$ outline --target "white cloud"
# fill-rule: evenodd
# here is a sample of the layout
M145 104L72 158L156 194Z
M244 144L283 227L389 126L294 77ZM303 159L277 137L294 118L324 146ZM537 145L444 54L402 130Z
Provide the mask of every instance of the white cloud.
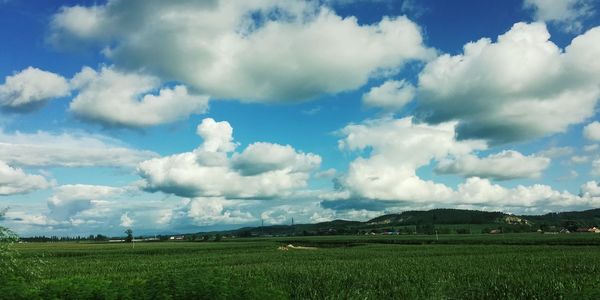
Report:
M493 183L488 179L477 177L471 177L454 188L444 184L420 178L417 174L417 169L429 165L432 160L442 161L451 157L466 157L476 150L485 149L485 143L474 141L455 141L455 123L445 123L437 125L414 124L411 118L374 120L357 125L350 125L341 130L344 137L340 142L341 149L358 150L370 150L350 163L347 173L338 178L338 185L334 191L322 193L320 197L327 207L340 207L347 209L356 203L356 208L369 207L364 201L371 201L373 208L382 203L397 203L403 207L428 208L449 206L476 209L489 209L526 212L541 212L539 208L561 210L568 208L590 208L600 203L597 199L576 196L567 192L554 191L550 186L539 184L528 186L519 185L513 188L507 188ZM547 157L525 156L512 151L504 151L485 158L473 158L474 163L462 169L466 173L475 173L484 172L491 177L501 176L502 172L515 172L510 176L524 176L534 174L550 161ZM528 166L525 170L512 170L506 166L515 164L516 160ZM332 201L348 201L348 205L328 205Z
M201 147L205 152L231 152L238 146L233 140L233 129L228 122L217 122L211 118L205 118L198 126L196 132L203 140Z
M39 108L49 100L55 98L66 96L70 93L69 85L66 79L59 75L32 67L29 67L11 76L6 76L4 84L0 85L0 106L13 111L27 111Z
M593 115L597 101L600 97L600 62L595 58L600 56L600 27L594 28L575 38L563 51L549 40L550 36L544 24L538 23L529 24L517 23L507 32L499 37L495 43L486 38L465 45L463 54L453 56L445 54L428 63L420 75L418 91L419 103L418 113L426 122L437 123L452 120L461 120L457 130L459 139L472 138L484 138L495 144L526 140L565 131L569 125L580 123Z
M600 141L600 122L596 121L590 123L584 127L583 132L583 136L587 139L593 141Z
M46 205L40 205L32 202L28 203L16 202L11 203L11 217L15 228L22 234L71 235L105 234L112 235L122 235L122 228L135 225L137 233L154 233L159 229L175 229L177 225L170 221L183 213L181 212L191 200L168 196L154 195L143 193L131 186L117 187L94 185L75 184L55 187L52 197L48 197Z
M499 180L507 180L521 178L536 178L540 177L542 172L549 166L550 162L549 158L532 155L526 156L516 151L510 150L505 150L498 153L482 158L470 154L450 159L445 159L439 162L435 170L439 174L459 174L468 177L474 177L489 178Z
M566 174L557 178L556 180L559 181L567 181L577 179L575 178L579 177L579 173L578 172L574 170L571 170Z
M230 201L220 198L195 198L190 201L187 207L187 217L191 219L195 225L231 224L239 224L251 222L257 219L248 212L243 212L235 208L235 204Z
M589 181L584 184L580 187L581 193L582 196L593 197L600 197L600 185L595 181Z
M320 157L314 154L298 152L289 146L266 143L256 143L249 146L241 153L235 153L230 157L235 145L232 138L232 130L228 122L216 122L211 119L206 119L200 124L198 132L207 139L196 150L170 156L148 160L141 163L138 168L138 173L143 179L143 188L149 191L160 191L186 197L260 198L262 199L283 196L298 188L305 187L311 172L320 166Z
M55 44L94 43L103 48L103 53L122 67L147 70L159 75L163 80L183 82L214 97L269 102L284 102L305 100L325 93L336 93L358 88L382 71L395 72L408 61L427 59L435 53L424 46L420 28L406 17L384 18L375 24L361 25L355 17L342 17L317 2L279 0L259 1L216 1L212 2L182 1L175 2L111 0L107 4L88 7L77 6L64 8L53 17L50 38Z
M596 151L599 147L599 145L597 144L590 144L592 145L587 145L583 148L585 152L591 152Z
M302 220L313 222L318 222L329 221L335 219L335 212L331 210L322 208L318 203L312 202L314 203L287 204L272 206L263 211L260 216L262 221L266 224L284 224L288 225L292 223L292 218L297 225Z
M344 136L339 145L341 149L356 150L372 149L369 157L359 157L350 163L347 174L340 179L340 183L350 195L372 199L387 200L401 200L417 202L434 199L442 200L452 198L452 190L447 186L419 178L416 173L416 169L429 164L433 159L441 159L451 155L459 156L467 154L476 149L486 149L485 143L477 141L456 142L455 138L454 123L448 123L437 125L414 124L412 118L396 119L373 120L361 125L349 125L340 131Z
M573 195L567 192L560 192L553 190L550 186L538 184L527 186L519 185L514 188L506 188L496 184L492 184L489 180L473 177L466 180L466 182L459 185L457 191L457 198L455 202L463 204L491 205L501 207L528 207L532 208L543 207L547 208L552 207L566 207L576 205L585 205L588 201Z
M118 126L141 127L171 122L185 118L192 114L206 112L208 105L208 96L190 94L186 86L178 85L171 87L161 87L158 78L140 73L127 73L116 70L112 67L104 67L98 72L88 67L84 67L81 72L75 75L71 82L74 88L78 89L78 95L74 98L69 107L71 111L81 118L111 126Z
M594 176L600 177L600 158L599 158L592 161L591 170L591 175Z
M528 9L533 9L534 13L534 17L535 21L552 22L556 24L566 32L580 32L583 26L582 21L594 15L593 6L592 4L594 0L524 0L524 7Z
M150 151L144 151L133 149L114 139L105 136L78 132L66 133L55 133L40 131L33 133L6 133L0 130L0 159L12 165L45 167L50 166L75 167L90 167L95 166L128 168L136 166L140 162L158 155Z
M590 159L590 157L588 156L582 156L576 155L571 157L571 162L575 163L576 164L580 164L587 163Z
M45 177L38 175L27 174L21 169L12 167L0 160L0 196L28 193L35 190L50 188L51 184Z
M362 99L365 104L369 106L382 108L388 110L397 110L402 108L414 98L416 93L416 88L408 82L404 80L399 81L389 80L379 86L371 88L369 92L363 95Z
M159 212L159 216L157 220L156 221L157 224L162 225L169 224L173 219L173 210L171 209L164 209Z
M357 220L364 221L386 213L386 211L380 210L376 210L356 209L352 208L346 209L332 209L323 207L319 202L307 201L302 201L299 203L295 202L291 204L274 205L269 207L262 211L261 215L261 219L266 224L291 224L293 218L295 224L325 222L338 219L347 220Z
M329 169L319 172L315 174L315 178L321 178L319 179L326 178L334 178L337 173L337 170L333 168L329 168Z
M57 221L73 220L82 219L81 214L86 211L94 209L98 212L106 212L105 207L105 199L125 193L126 189L108 186L92 185L76 184L74 185L63 185L55 188L53 196L49 198L47 202L49 210L49 217ZM91 213L91 217L99 217L95 213Z
M535 155L537 156L551 158L555 158L565 156L572 154L575 150L571 147L567 146L565 147L553 147L540 151Z
M234 154L232 160L233 168L243 175L248 176L256 175L272 171L288 169L291 172L309 172L319 167L321 160L319 156L312 154L299 153L290 145L282 145L258 142L250 145L240 154Z
M128 212L125 212L125 213L121 215L120 220L120 226L125 227L129 227L133 226L134 222L134 220L130 217Z
M160 87L160 83L157 78L139 73L126 73L118 71L111 67L102 67L99 73L88 67L84 67L81 71L75 75L71 81L72 86L80 92L69 105L69 109L79 117L109 126L143 127L176 121L187 117L192 114L205 112L208 106L208 96L190 94L185 86L179 85L172 87Z

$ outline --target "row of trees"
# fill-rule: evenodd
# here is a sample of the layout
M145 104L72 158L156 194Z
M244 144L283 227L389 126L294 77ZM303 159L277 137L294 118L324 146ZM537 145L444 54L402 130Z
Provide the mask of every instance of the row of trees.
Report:
M103 242L112 239L106 235L98 234L97 235L81 236L75 236L71 237L67 236L66 237L52 236L35 236L23 238L19 239L26 242L65 242L76 241L74 242L81 241L90 241ZM125 232L126 235L125 240L127 242L132 242L134 238L132 229L127 229Z

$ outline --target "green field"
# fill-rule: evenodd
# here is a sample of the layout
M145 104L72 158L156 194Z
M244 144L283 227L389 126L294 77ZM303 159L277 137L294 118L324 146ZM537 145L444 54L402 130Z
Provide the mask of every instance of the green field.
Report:
M342 236L299 238L231 239L220 242L171 242L137 243L133 249L130 244L56 243L32 243L16 245L21 263L27 263L40 259L44 262L37 277L28 279L26 283L3 283L0 297L8 299L24 298L63 299L354 299L600 299L600 235L588 234L556 235L524 234L500 235L443 235L438 240L433 236ZM296 250L282 251L277 248L290 242L300 245L317 247L317 250Z

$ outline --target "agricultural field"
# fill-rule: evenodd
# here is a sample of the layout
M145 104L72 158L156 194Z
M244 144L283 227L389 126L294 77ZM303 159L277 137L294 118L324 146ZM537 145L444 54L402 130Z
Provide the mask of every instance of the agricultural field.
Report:
M444 235L437 239L433 236L339 236L295 238L229 239L219 242L162 242L130 244L86 243L29 243L16 245L19 255L18 260L24 264L34 262L38 267L37 273L25 282L16 281L2 284L0 298L7 299L294 299L584 299L600 299L600 235L591 234L546 236L537 234L504 234L500 235ZM308 249L296 249L305 245ZM293 243L294 247L284 247Z

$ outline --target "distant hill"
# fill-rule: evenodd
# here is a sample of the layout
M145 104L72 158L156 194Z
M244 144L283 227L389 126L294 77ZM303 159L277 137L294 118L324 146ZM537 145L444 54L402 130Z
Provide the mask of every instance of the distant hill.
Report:
M589 227L594 226L600 226L600 208L596 209L592 209L583 211L576 212L578 211L555 213L550 213L543 215L536 215L522 216L526 219L537 224L544 224L558 226L564 225L566 223L574 223L581 226L585 226Z
M234 230L204 233L197 234L220 234L233 235L242 237L259 236L306 235L341 234L364 234L372 232L417 233L475 233L488 232L499 229L503 232L520 232L535 231L539 229L553 231L557 231L564 228L572 230L582 227L600 226L600 209L594 209L576 212L549 213L544 215L514 215L501 212L492 212L473 210L451 209L434 209L426 211L408 211L397 214L389 214L380 216L364 222L357 221L337 220L311 224L275 225L259 227L247 227Z
M427 211L408 211L398 214L394 214L384 215L367 221L366 224L373 225L377 224L382 225L386 224L397 225L415 225L431 223L432 224L482 224L504 222L506 217L513 217L509 215L501 212L491 212L471 210L451 209L435 209Z

